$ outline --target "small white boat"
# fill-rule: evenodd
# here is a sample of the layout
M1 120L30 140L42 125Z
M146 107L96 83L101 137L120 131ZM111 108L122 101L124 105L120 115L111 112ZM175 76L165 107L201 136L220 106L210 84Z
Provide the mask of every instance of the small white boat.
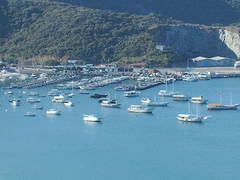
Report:
M36 98L29 97L29 99L28 97L26 101L30 103L37 103L41 102L41 100Z
M7 91L3 93L6 95L12 95L14 93L11 91Z
M164 102L153 100L150 98L144 98L141 100L142 104L149 106L163 107L168 106L169 103L168 102Z
M206 104L208 101L207 100L202 97L204 96L200 96L196 97L192 97L191 99L191 102L197 104Z
M189 97L183 94L175 94L177 95L173 95L172 97L174 101L188 101L189 99Z
M50 109L46 111L46 114L49 115L60 115L62 113L59 111L54 109Z
M66 101L65 100L64 105L70 107L74 105L71 101Z
M52 102L57 103L64 103L65 101L65 97L62 95L58 95L60 96L55 96L53 97Z
M30 112L26 112L24 115L24 116L29 117L35 117L36 115L34 113Z
M15 106L19 106L20 104L20 100L16 99L10 101L11 105Z
M117 100L113 99L108 99L106 100L102 100L100 104L101 106L106 107L116 108L120 107L121 104L118 103Z
M127 97L135 97L139 96L140 93L136 91L126 91L125 93L124 91L124 96Z
M71 98L76 95L73 93L71 93L66 96L69 98Z
M97 116L89 114L85 114L84 116L83 114L83 119L84 121L95 122L101 122L101 118L98 118Z
M140 105L131 105L128 109L129 112L140 113L152 113L153 109L151 108Z

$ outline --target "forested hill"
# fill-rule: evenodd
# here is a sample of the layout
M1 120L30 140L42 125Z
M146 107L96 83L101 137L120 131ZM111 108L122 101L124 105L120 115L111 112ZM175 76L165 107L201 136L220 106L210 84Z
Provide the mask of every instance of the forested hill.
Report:
M136 59L140 60L145 59L152 59L157 60L159 64L166 65L172 60L173 53L167 52L161 53L156 48L157 43L154 31L160 30L164 30L166 24L176 23L176 21L159 16L154 15L142 16L133 15L126 13L117 13L95 9L91 9L59 2L50 2L46 0L5 0L8 4L6 9L1 9L1 17L6 21L7 25L2 25L8 29L1 28L1 33L7 34L7 37L1 36L0 53L0 58L4 60L15 59L19 59L24 60L38 56L50 56L58 58L65 58L80 59L88 63L94 63L118 61L127 61ZM0 0L1 5L6 5L2 3L4 0Z
M234 23L240 21L240 0L50 0L53 1L63 1L65 2L88 7L93 8L106 9L121 12L127 12L139 14L144 14L155 13L181 20L185 22L210 25L213 24L222 24L226 25Z

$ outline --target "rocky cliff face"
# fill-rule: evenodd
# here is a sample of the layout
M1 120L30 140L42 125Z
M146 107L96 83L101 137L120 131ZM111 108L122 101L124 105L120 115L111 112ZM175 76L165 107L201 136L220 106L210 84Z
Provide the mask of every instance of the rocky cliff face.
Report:
M176 52L182 55L189 57L204 56L208 57L217 56L221 56L235 58L240 57L240 36L239 32L235 29L235 30L231 29L223 28L222 29L204 26L192 25L175 25L169 27L165 33L164 39L159 40L160 44L164 44L164 45L172 47Z

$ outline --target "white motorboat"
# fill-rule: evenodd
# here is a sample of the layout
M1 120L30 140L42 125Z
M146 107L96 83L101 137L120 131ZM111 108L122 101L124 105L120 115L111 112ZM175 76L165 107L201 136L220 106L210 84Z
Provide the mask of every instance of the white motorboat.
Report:
M141 105L131 105L128 109L129 112L140 113L152 113L153 112L153 108L146 107Z
M49 115L60 115L62 113L59 111L54 109L50 109L46 111L46 114Z
M34 113L30 112L26 112L24 115L24 116L29 117L35 117L36 115Z
M83 114L83 119L84 121L95 122L101 122L101 118L98 117L94 115L90 114L85 114L84 116Z
M20 100L16 99L10 101L11 105L15 106L19 106L20 104Z
M175 94L177 95L173 95L172 97L174 101L188 101L189 99L189 97L183 94Z
M127 97L135 97L139 96L140 93L136 91L126 91L125 93L124 91L124 96Z
M118 103L117 100L113 99L105 99L107 100L102 100L100 104L101 106L106 107L116 108L120 107L121 104Z
M6 95L12 95L14 93L11 91L7 91L3 93Z
M169 103L168 102L164 102L153 100L150 98L144 98L141 100L142 104L149 106L154 106L163 107L168 106Z
M58 95L60 96L55 96L53 97L52 102L57 103L64 103L65 101L65 97L62 95Z
M197 104L206 104L208 101L207 100L202 97L204 96L200 96L196 97L192 97L191 99L191 102Z
M66 101L65 100L64 105L70 107L74 105L71 101Z
M71 98L76 95L73 93L71 93L66 96L69 98Z
M38 103L42 100L36 98L30 97L29 98L28 97L26 101L30 103Z

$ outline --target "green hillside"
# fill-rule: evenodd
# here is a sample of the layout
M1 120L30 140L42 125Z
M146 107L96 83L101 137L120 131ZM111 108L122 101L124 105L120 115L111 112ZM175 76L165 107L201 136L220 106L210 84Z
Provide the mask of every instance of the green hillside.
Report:
M181 20L185 22L210 25L213 24L222 24L226 25L240 21L240 0L51 0L54 1L61 1L79 5L93 8L106 9L115 11L135 13L140 14L144 14L155 13Z
M123 62L141 60L149 60L150 63L155 64L166 65L175 59L174 54L170 51L161 52L156 49L156 44L154 35L154 31L159 30L163 30L167 27L159 25L162 24L175 23L175 21L158 16L151 15L145 16L137 16L124 13L114 13L109 11L105 11L80 7L62 3L44 1L22 0L24 1L13 0L9 0L7 17L9 29L7 39L2 38L0 48L0 55L3 60L12 60L17 58L23 60L39 56L51 56L58 59L65 58L80 59L87 63L94 63L118 61Z

